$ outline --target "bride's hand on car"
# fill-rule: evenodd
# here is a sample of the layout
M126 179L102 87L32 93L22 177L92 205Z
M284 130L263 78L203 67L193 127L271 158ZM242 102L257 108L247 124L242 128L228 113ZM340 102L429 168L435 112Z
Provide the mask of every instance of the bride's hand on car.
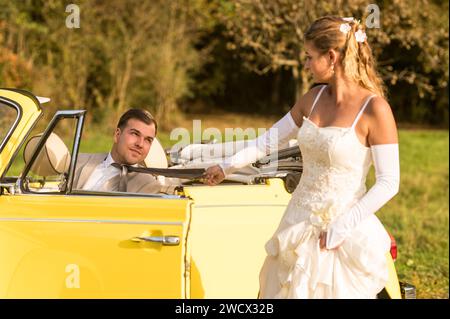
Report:
M204 175L204 183L210 186L213 186L218 184L221 182L225 179L225 175L222 169L219 165L208 167Z

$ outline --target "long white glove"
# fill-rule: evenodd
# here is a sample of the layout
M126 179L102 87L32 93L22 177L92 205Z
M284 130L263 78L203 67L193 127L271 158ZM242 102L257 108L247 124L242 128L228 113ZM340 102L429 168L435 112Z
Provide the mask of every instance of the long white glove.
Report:
M183 148L179 154L179 158L186 161L190 161L194 160L201 161L207 161L212 159L221 158L228 156L231 156L237 152L243 149L248 142L244 140L240 140L238 141L233 141L221 143L213 144L190 144Z
M297 134L299 128L294 121L290 112L289 112L277 122L267 131L262 135L254 139L247 141L247 146L232 156L227 158L221 163L219 165L226 175L230 174L239 169L246 166L251 163L255 162L270 153L276 152L278 150L278 146L286 143Z
M363 220L380 209L385 204L396 194L398 194L400 177L399 152L398 144L383 144L371 146L371 151L375 169L376 182L364 196L348 211L337 217L328 227L327 234L326 249L332 249L340 245L350 234L353 229Z

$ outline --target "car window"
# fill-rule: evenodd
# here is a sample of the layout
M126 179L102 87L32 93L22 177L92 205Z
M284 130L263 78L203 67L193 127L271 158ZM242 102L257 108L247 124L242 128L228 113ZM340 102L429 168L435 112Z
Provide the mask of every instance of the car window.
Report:
M15 108L0 102L0 151L3 147L4 142L6 142L6 139L18 116L18 112Z
M76 128L77 120L74 118L63 118L58 121L50 134L45 137L45 142L41 144L42 133L32 136L27 142L23 150L23 159L26 165L31 164L30 168L24 179L24 191L43 193L62 193L66 191Z

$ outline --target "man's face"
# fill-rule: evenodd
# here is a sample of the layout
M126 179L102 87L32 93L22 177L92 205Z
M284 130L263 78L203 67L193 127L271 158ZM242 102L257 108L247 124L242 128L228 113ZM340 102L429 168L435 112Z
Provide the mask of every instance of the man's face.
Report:
M148 153L156 133L154 124L148 124L136 119L129 119L126 125L123 129L117 128L114 135L114 144L111 151L113 159L120 164L124 164L133 165L144 160Z

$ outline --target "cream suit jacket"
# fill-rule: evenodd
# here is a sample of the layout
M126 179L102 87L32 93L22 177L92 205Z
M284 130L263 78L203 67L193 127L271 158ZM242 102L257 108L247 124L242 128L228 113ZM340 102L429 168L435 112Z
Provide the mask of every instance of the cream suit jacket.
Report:
M153 176L149 174L132 172L128 173L127 192L136 193L142 193L155 194L159 193L170 194L175 194L175 185L163 185ZM80 153L78 157L73 184L73 189L77 189L81 190L97 166L104 161L108 154L106 153ZM113 183L118 181L119 175L110 179ZM117 181L113 180L117 178Z

